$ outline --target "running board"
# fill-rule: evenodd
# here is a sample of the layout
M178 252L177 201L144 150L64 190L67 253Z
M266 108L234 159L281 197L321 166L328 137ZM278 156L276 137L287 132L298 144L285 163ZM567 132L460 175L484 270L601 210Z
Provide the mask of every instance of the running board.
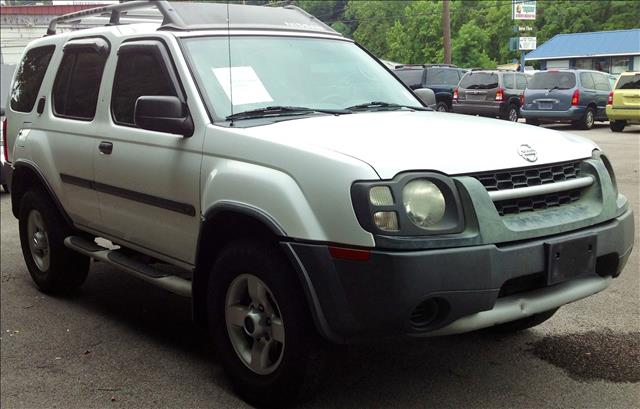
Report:
M92 241L76 236L69 236L64 241L65 246L73 250L97 260L113 265L119 269L154 285L176 294L187 297L192 297L192 285L191 281L156 269L149 265L131 258L119 250L111 250L101 246Z

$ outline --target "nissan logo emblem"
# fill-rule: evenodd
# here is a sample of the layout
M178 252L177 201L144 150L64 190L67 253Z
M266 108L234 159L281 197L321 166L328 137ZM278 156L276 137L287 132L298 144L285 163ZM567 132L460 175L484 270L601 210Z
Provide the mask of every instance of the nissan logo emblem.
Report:
M522 144L518 149L518 154L523 158L529 162L533 162L537 161L538 158L537 151L531 147L532 146L526 144Z

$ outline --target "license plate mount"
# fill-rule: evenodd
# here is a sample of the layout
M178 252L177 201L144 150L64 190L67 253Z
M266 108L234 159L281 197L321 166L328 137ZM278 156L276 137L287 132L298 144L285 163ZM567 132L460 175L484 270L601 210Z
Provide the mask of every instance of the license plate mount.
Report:
M539 102L538 104L538 108L541 110L550 110L553 108L553 104L550 102Z
M597 243L597 236L592 235L566 240L553 240L545 242L545 246L547 261L547 284L551 285L566 281L577 276L588 273L594 273L596 265Z

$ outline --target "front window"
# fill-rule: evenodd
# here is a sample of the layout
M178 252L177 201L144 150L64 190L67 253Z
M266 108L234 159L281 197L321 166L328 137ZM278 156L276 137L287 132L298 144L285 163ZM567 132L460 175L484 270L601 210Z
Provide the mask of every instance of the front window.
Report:
M422 107L421 103L391 74L359 47L349 41L295 37L237 36L233 37L202 37L185 39L184 44L208 103L218 119L224 119L232 114L269 107L305 107L314 109L335 110L373 102L381 102L406 106Z
M574 73L568 72L549 71L543 72L536 73L528 83L528 89L571 89L575 87L576 83L576 78Z

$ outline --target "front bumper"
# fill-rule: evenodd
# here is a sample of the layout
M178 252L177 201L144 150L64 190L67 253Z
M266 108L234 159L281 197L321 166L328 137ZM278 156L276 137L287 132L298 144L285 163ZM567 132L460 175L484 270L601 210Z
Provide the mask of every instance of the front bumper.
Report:
M327 246L294 242L284 243L306 280L306 289L317 324L323 335L336 342L349 342L405 334L416 336L440 335L465 332L513 320L558 307L585 297L606 288L611 278L619 275L631 253L634 237L633 213L629 210L620 216L605 223L566 233L505 245L493 244L454 248L413 251L372 251L368 261L333 259ZM597 235L596 273L586 274L550 287L546 287L546 262L545 243L549 240L570 240L587 235ZM417 306L429 299L437 299L442 307L436 320L428 326L416 328L411 318Z
M567 110L563 111L541 110L526 109L526 105L520 112L522 117L526 119L533 119L551 121L572 121L581 119L586 111L586 107L572 107Z
M640 108L624 108L626 109L615 108L609 105L606 108L606 113L607 117L611 120L623 120L627 121L631 123L640 123Z

